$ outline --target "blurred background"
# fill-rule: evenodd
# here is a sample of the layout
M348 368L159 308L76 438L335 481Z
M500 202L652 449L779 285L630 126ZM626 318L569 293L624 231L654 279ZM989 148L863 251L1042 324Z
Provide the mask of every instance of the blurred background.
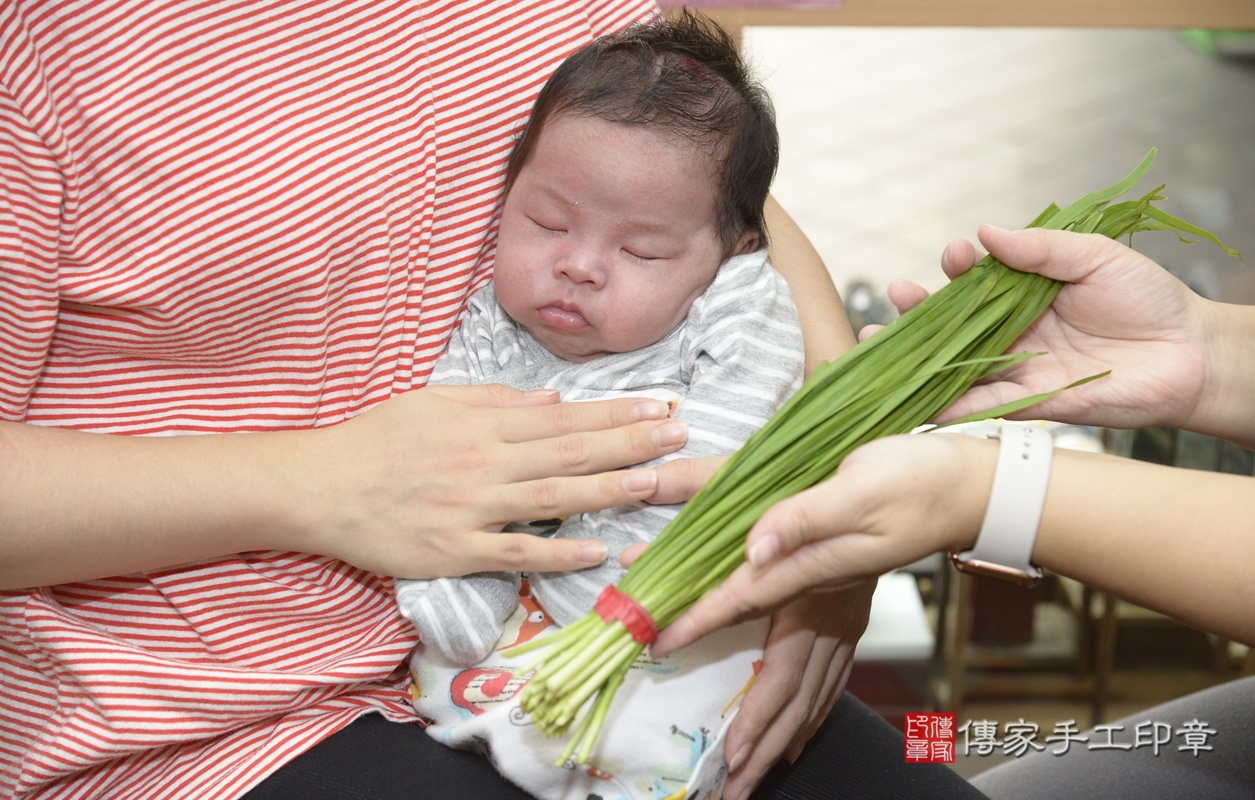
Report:
M781 169L772 191L812 238L841 289L863 280L880 292L891 279L908 278L935 290L945 281L936 264L943 246L957 236L972 238L981 222L1021 228L1053 201L1062 205L1123 178L1153 146L1160 152L1139 193L1167 183L1165 210L1213 231L1230 246L1255 258L1255 58L1213 54L1207 34L1149 30L948 28L747 27L743 45L776 102L782 139ZM1208 243L1182 247L1171 234L1137 235L1133 245L1167 266L1201 294L1228 302L1255 303L1255 272Z
M896 315L883 294L890 281L906 277L934 291L946 281L937 264L943 247L956 236L974 240L979 223L1021 228L1053 201L1062 205L1123 178L1153 146L1160 152L1138 195L1164 182L1167 211L1210 230L1255 261L1255 35L1238 30L1100 27L966 27L897 25L882 12L873 25L754 25L764 14L711 11L734 32L777 106L783 158L773 193L812 239L832 274L854 323L887 322ZM1033 591L959 574L938 556L882 579L849 689L899 727L906 711L952 710L958 721L1030 722L1040 726L1039 742L1070 719L1080 730L1255 671L1249 650L1055 575ZM1097 450L1166 464L1252 475L1255 454L1215 439L1167 429L1116 431L1050 425L1058 446ZM1199 294L1222 302L1255 304L1255 270L1205 242L1185 246L1168 233L1136 235L1132 245L1167 267ZM969 777L1010 757L1000 752L964 757L961 746L954 769ZM713 9L748 5L734 0L708 0ZM912 20L935 12L917 3Z
M1214 232L1229 246L1255 257L1255 38L1198 31L1039 28L745 27L742 45L777 104L783 156L773 193L813 240L845 298L854 325L887 321L896 315L883 293L890 281L904 277L936 290L945 282L937 263L944 244L961 235L972 240L981 222L1021 228L1053 201L1062 205L1123 178L1153 146L1160 152L1139 193L1167 183L1165 210ZM903 712L935 708L957 711L957 720L1029 721L1041 725L1040 743L1061 722L1074 719L1082 730L1251 671L1247 650L1053 575L1035 591L959 575L937 557L887 579L876 608L882 637L903 649L877 654L880 637L862 648L850 689L897 725ZM1215 439L1164 429L1133 432L1056 429L1064 444L1188 467L1252 474L1252 453ZM1184 245L1169 233L1134 236L1133 245L1170 269L1198 293L1223 302L1255 304L1255 270L1207 243ZM954 767L969 777L1010 755L961 755ZM919 591L918 607L886 590L906 586ZM907 653L906 632L916 630L916 651Z

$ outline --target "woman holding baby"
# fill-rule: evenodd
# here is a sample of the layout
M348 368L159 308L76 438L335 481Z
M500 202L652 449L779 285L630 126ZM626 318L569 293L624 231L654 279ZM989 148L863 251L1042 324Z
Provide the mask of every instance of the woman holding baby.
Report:
M572 572L606 560L603 542L498 532L511 521L560 517L633 503L682 503L709 473L710 463L676 459L654 469L621 469L679 451L689 431L657 401L633 399L559 405L554 391L425 384L469 297L490 280L508 155L542 82L570 52L654 13L649 0L596 3L411 3L296 0L187 7L153 0L114 8L25 0L0 12L0 605L0 795L15 797L519 797L482 759L442 748L417 727L404 664L418 637L394 606L392 577L423 579L494 571ZM832 524L791 525L787 507L766 517L752 541L763 594L740 594L738 613L774 609L761 671L727 737L728 798L745 798L783 755L757 796L859 796L890 787L899 794L978 796L949 771L902 764L900 737L852 698L839 698L868 609L871 579L908 551L961 544L972 509L963 510L942 541L898 546L848 574L795 550L803 531L839 543ZM772 257L796 298L809 368L852 345L833 285L787 214L766 203ZM662 641L672 647L726 620L706 605ZM814 519L840 519L818 492L798 499ZM883 447L881 476L903 459L926 471L933 462ZM548 306L551 320L576 327L580 310L561 302ZM987 452L962 453L987 471ZM833 590L786 599L809 585Z
M571 51L655 11L647 0L565 4L273 2L189 7L159 1L89 9L52 0L28 0L0 12L0 343L0 795L16 797L168 797L465 795L516 796L484 761L439 747L415 723L404 664L418 637L394 607L392 577L427 578L496 570L569 571L602 563L608 550L594 539L552 540L498 532L507 521L557 517L634 502L675 503L691 495L703 464L679 460L655 469L620 470L681 449L687 430L654 401L627 399L559 406L554 392L423 385L469 297L490 279L508 153L542 81ZM864 584L837 606L805 598L775 613L761 671L728 738L729 796L744 796L782 755L795 760L839 695L871 595ZM832 285L786 214L767 204L774 259L797 296L810 366L852 344ZM893 766L892 732L854 723L874 716L854 705L821 745L771 778L786 788L807 761L829 770L869 763L837 752L838 740L883 737Z

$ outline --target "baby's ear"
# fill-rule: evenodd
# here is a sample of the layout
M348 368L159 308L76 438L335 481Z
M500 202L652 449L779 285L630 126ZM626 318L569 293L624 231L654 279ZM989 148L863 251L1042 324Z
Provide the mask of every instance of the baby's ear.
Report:
M753 231L745 231L740 237L737 242L733 255L741 255L753 252L759 248L759 244L760 238L758 233Z

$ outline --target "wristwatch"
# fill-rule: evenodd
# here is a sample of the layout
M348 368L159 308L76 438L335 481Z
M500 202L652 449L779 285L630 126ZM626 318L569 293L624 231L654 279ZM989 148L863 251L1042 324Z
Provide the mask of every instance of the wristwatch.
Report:
M1041 428L1023 424L1003 423L999 431L1000 449L990 499L974 549L950 555L954 566L960 571L1007 581L1030 588L1040 582L1043 571L1031 563L1031 557L1043 509L1053 454L1053 441L1049 432Z

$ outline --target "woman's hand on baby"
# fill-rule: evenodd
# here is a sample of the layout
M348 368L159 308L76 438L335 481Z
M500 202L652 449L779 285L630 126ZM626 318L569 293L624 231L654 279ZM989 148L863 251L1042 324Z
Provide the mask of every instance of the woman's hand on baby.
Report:
M731 772L723 794L724 800L741 800L748 797L782 756L793 763L826 718L848 681L856 645L867 626L875 583L874 579L840 591L811 594L784 606L773 615L760 673L743 701L728 735L725 752Z
M1065 386L1079 379L1111 370L1110 376L1067 391L1011 418L1045 418L1072 423L1126 428L1160 425L1187 427L1201 413L1207 396L1210 305L1152 260L1104 236L1037 229L1010 231L986 225L979 230L980 241L1001 261L1014 269L1041 274L1065 282L1054 303L1009 350L1043 353L974 387L939 419L943 421ZM942 268L951 279L968 270L981 256L966 240L953 241L942 256ZM925 289L901 280L890 285L889 298L904 312L928 297ZM860 339L875 333L865 328Z
M867 625L875 583L874 579L842 590L810 594L787 604L774 613L764 652L762 667L740 707L725 744L725 756L731 772L723 794L724 800L739 800L750 795L781 756L793 761L818 729L843 690L849 676L854 650ZM627 548L620 559L626 569L644 551L646 544Z
M657 467L658 483L655 493L644 500L652 504L670 504L686 502L690 499L709 481L728 458L721 456L701 458L678 458Z
M606 558L604 543L560 540L498 532L510 521L554 518L648 499L659 489L658 475L651 469L619 470L680 449L688 435L683 422L666 419L667 405L650 399L623 399L589 403L557 404L557 393L525 393L498 385L430 387L402 394L343 424L306 433L300 457L292 460L293 476L313 478L294 482L293 489L306 496L309 538L293 549L332 555L364 569L405 578L452 576L491 570L563 571L594 566Z

